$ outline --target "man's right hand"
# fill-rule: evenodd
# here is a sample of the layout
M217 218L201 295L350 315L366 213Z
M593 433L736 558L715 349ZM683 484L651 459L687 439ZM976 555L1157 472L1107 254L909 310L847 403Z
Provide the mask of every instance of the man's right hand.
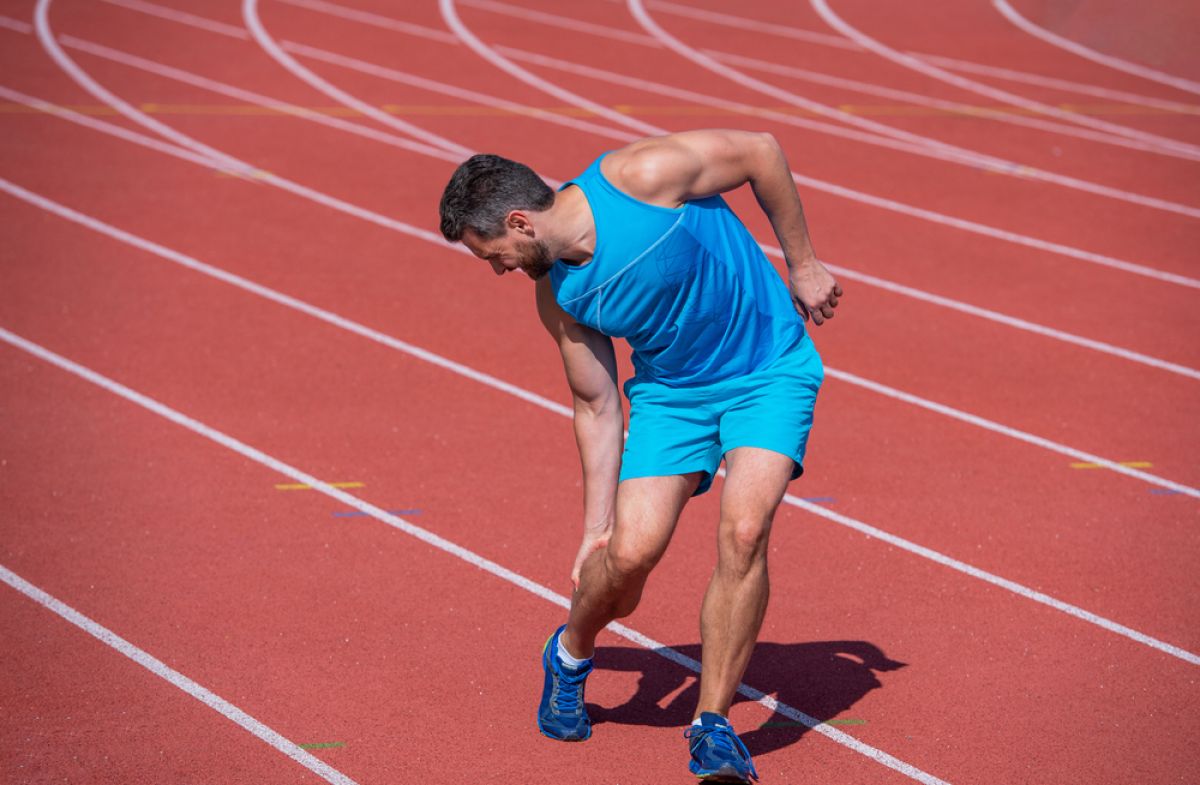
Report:
M606 547L611 535L611 527L596 531L586 530L572 569L571 580L575 590L578 590L582 567L584 563L591 554Z

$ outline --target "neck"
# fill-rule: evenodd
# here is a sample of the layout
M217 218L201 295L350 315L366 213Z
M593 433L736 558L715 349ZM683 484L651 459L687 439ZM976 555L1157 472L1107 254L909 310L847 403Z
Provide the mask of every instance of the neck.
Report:
M590 207L581 190L575 186L570 186L556 194L555 202L543 216L543 236L553 258L580 263L590 261L595 249L595 226Z

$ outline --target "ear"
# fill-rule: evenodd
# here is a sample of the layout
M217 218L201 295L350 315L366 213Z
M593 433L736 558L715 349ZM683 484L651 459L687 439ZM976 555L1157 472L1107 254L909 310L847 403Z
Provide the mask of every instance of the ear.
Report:
M535 230L529 214L522 210L512 210L507 215L505 221L505 227L532 238L535 234Z

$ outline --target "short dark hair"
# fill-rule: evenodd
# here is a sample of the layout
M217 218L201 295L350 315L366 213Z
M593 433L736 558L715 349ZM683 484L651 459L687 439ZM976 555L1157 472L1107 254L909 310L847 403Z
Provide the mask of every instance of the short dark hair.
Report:
M461 164L451 177L443 193L440 204L441 231L447 240L459 242L468 228L484 238L496 237L504 233L504 221L511 210L545 211L554 203L555 192L530 168L520 163L491 154L476 154Z

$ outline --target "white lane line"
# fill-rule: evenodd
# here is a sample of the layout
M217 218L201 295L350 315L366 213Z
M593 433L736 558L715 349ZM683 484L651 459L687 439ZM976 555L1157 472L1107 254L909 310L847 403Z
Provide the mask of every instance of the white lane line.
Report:
M70 36L60 36L59 41L65 47L125 65L268 109L288 114L319 124L423 155L439 159L456 165L461 162L462 156L440 147L431 146L356 123L217 81L121 51Z
M1014 244L1192 288L1200 288L1200 279L1160 270L1144 265L952 216L805 176L796 180L808 187L895 213ZM497 51L513 59L636 89L758 116L773 117L781 122L798 125L801 118L765 112L761 109L666 85L507 47L496 47ZM405 27L390 24L393 20L373 14L361 16L347 12L346 17L362 23L398 32L407 32ZM349 10L321 0L281 0L325 13L343 15L330 9ZM164 12L163 16L184 24L191 23L171 12ZM136 0L106 0L124 5ZM569 101L579 107L578 101Z
M282 49L265 28L260 19L256 0L243 0L242 7L243 19L254 40L268 55L287 71L316 90L343 105L351 108L383 125L411 136L433 146L441 147L466 159L474 152L453 141L389 114L335 86L302 65Z
M618 125L627 127L646 135L653 135L663 132L658 128L581 97L547 81L516 65L487 46L464 25L458 16L453 0L439 0L439 9L446 24L466 46L495 67L540 90L565 102L590 111L597 116L605 118Z
M104 88L82 69L64 52L55 39L48 22L48 12L51 0L37 0L35 23L40 41L53 60L78 84L95 97L135 123L167 137L182 146L245 178L268 184L336 210L362 219L383 227L429 241L465 254L471 253L447 242L438 234L411 225L358 206L266 171L202 143L146 115ZM54 115L78 122L78 114L59 108ZM100 124L92 123L88 127L99 128ZM16 91L6 90L11 95Z
M0 98L29 107L53 116L148 148L217 171L224 172L229 171L224 165L207 156L201 155L190 150L124 128L21 93L0 85Z
M371 76L460 99L465 101L506 111L516 115L531 117L555 124L607 138L628 141L639 139L639 135L539 108L501 99L491 95L426 78L314 47L284 40L281 45L284 50Z
M609 138L632 141L640 136L619 131L596 123L501 99L491 95L389 68L302 44L283 41L277 43L284 51L432 92L538 119ZM114 5L242 40L250 40L250 34L242 28L226 25L139 0L103 0ZM430 29L364 12L358 12L318 0L279 0L294 6L371 25L406 34L427 37ZM442 43L459 45L458 39L449 33L434 31L438 34L432 38ZM92 43L93 49L105 50L110 60L115 50ZM59 40L65 44L67 40L80 41L69 36L61 36ZM32 28L26 24L25 29L14 27L18 31L31 32ZM131 60L149 61L122 53ZM0 25L6 25L6 17L0 16ZM187 73L159 65L178 73ZM204 79L193 74L192 79ZM226 85L225 90L236 89Z
M247 713L110 630L22 578L5 566L0 565L0 580L18 592L77 627L225 717L253 735L326 781L335 785L357 785L355 781L316 757ZM35 347L0 327L0 338L19 348L46 359Z
M1196 114L1200 109L1197 105L1163 100L1159 98L1016 70L912 51L908 54L950 70L956 70L1018 82L1117 100L1128 103L1163 109L1167 111ZM843 37L796 27L692 8L674 3L651 0L647 4L649 8L669 14L715 23L725 27L731 27L830 47L862 52L863 48ZM613 3L621 3L625 0L608 0Z
M23 21L0 15L0 26L11 30L25 34L32 34L34 30L33 26Z
M828 268L840 277L868 284L902 296L906 296L1018 329L1148 366L1200 381L1200 370L1091 339L1014 317L989 309L982 308L918 290L829 263ZM774 246L762 245L764 252L779 259L784 259L782 250Z
M909 51L909 54L952 71L958 71L1071 93L1093 96L1121 103L1147 107L1174 114L1195 115L1200 114L1200 105L1167 100L1112 88L1107 88L1044 75L924 53Z
M585 33L627 43L654 48L658 48L658 43L651 37L638 33L630 32L606 25L591 23L557 14L539 11L528 7L490 0L458 0L459 5L476 8L502 15L519 18L562 29Z
M657 0L651 0L646 4L655 10L669 14L713 23L723 26L779 36L835 48L857 51L861 51L861 47L843 37L779 24L764 22L748 18L698 9L676 3ZM613 0L613 2L621 2L624 0Z
M565 417L573 417L573 410L495 377L444 357L418 346L393 337L318 307L131 233L42 196L0 177L0 190L37 207L96 232L252 294L300 312L324 322L510 395Z
M860 45L887 60L953 86L1032 111L1056 117L1067 121L1154 144L1191 156L1200 152L1200 147L1180 141L1080 114L1065 111L1057 107L1020 96L952 73L886 45L850 25L838 16L825 0L810 0L810 4L829 25Z
M901 295L1022 330L1145 365L1192 378L1200 379L1200 370L1037 324L993 311L939 296L840 266L831 264L830 269L846 280L855 280ZM448 245L437 235L397 221L394 227L388 223L392 219L340 201L266 173L260 173L260 180L319 202L323 198L331 200L329 206L404 233L424 232L415 236L462 253L467 253L460 244ZM0 87L0 96L52 113L59 117L105 133L116 126L66 110ZM157 142L151 144L143 141L146 137L123 129L113 133L123 139L175 156L177 148ZM762 245L764 252L782 259L782 251L775 246ZM206 166L213 165L208 159L178 156ZM156 72L169 77L175 69L165 68ZM141 67L137 60L122 58L128 64ZM214 89L212 85L189 80L193 84ZM805 179L797 175L797 181L806 184Z
M255 169L247 164L199 142L184 134L136 110L126 102L103 87L75 63L61 48L55 39L49 25L48 14L51 0L37 0L35 11L35 30L42 47L57 65L88 92L132 121L149 129L185 148L218 162L226 169L245 177L254 177Z
M1120 58L1102 53L1059 35L1037 25L1022 15L1005 0L992 0L992 6L1013 24L1025 32L1056 47L1097 63L1188 92L1200 95L1200 83L1154 69Z
M831 269L844 279L857 281L898 294L1071 344L1184 376L1200 380L1200 370L1052 328L997 312L936 295L837 265L830 264ZM306 119L447 161L457 162L454 155L445 151L297 107L177 69L67 36L61 39L64 45L153 73L254 103L294 113ZM771 245L763 245L764 252L783 259L781 250ZM104 132L103 121L91 121L89 127ZM613 130L612 135L623 136L623 132ZM126 133L123 138L137 142ZM38 107L50 111L44 103Z
M1179 157L1158 146L1037 117L934 99L922 95L857 81L711 50L704 50L705 54L730 65L744 65L773 73L779 73L825 85L847 88L863 93L937 108L974 117L1033 128L1051 133L1163 155ZM479 8L528 21L532 20L547 25L658 49L664 46L654 37L627 33L623 30L604 25L581 22L570 17L531 10L525 7L492 0L458 0L459 4ZM701 12L701 17L710 22L728 15L709 12ZM658 4L648 3L649 7L658 8Z
M1200 489L1165 479L1102 457L1098 461L1089 453L946 405L931 401L857 375L826 366L827 375L878 394L908 403L959 421L1084 462L1097 463L1113 471L1199 499Z
M874 538L887 542L905 551L928 559L949 568L1014 593L1029 600L1048 606L1076 618L1155 649L1194 665L1200 665L1200 655L1157 639L1074 605L1064 602L1044 593L978 568L864 523L787 493L784 498L785 502Z
M1200 373L1186 367L1094 341L966 304L957 304L956 310L1057 339L1064 339L1076 345L1101 351L1168 371L1200 378ZM271 174L256 170L250 165L228 156L223 156L243 167L243 171L253 171L257 179L366 220L442 245L446 245L439 236L334 198ZM884 284L889 291L918 298L940 305L956 302L911 288L835 266L833 270L849 279L856 279L876 285ZM798 182L809 184L821 183L792 173ZM771 246L765 246L766 251L778 256L782 252ZM467 253L456 243L451 247L458 252ZM71 119L71 113L59 112L59 116ZM100 123L92 122L89 127L100 128ZM141 113L126 105L136 115Z
M176 22L180 22L195 27L242 40L249 40L249 34L245 29L174 9L169 8L140 0L102 0L115 6Z
M628 0L629 10L647 31L679 55L735 83L793 105L854 126L900 140L927 146L949 161L966 166L981 167L1129 203L1200 219L1200 208L1142 194L1044 170L960 147L860 117L840 109L832 108L734 69L687 45L665 31L645 11L642 0ZM1196 147L1188 156L1200 155L1200 147Z
M487 558L317 479L311 475L128 387L0 327L1 340L67 372L83 379L284 476L303 484L421 541L458 558L562 608L570 608L569 599ZM944 781L828 725L745 684L739 684L738 692L773 712L777 712L848 748L926 785L947 785ZM607 627L610 631L693 671L699 673L700 663L622 624L612 623ZM350 784L349 779L335 781Z
M424 38L442 43L457 45L459 41L454 35L443 30L407 22L360 10L350 8L321 0L279 0L281 2L313 11L405 34Z
M0 179L0 188L13 196L99 233L286 307L293 309L387 347L410 355L566 418L574 417L571 408L360 324L356 322L127 232ZM830 521L892 544L922 558L928 558L942 565L1067 613L1077 618L1195 664L1200 664L1200 657L1180 648L1151 637L1085 610L862 522L788 495L784 503L809 511ZM1034 441L1022 440L1040 447L1053 450L1053 443L1034 437ZM906 400L904 393L886 388L890 397ZM837 371L838 377L852 384L857 377ZM1091 461L1107 466L1113 463L1104 459ZM963 413L951 409L952 416ZM927 402L916 403L928 409ZM1007 435L1002 425L999 433ZM967 423L972 420L955 417Z
M1200 288L1200 279L1160 270L1152 267L1058 243L1043 240L1018 233L940 213L813 178L792 174L798 182L817 190L893 212L995 239L1192 288ZM496 48L499 53L516 60L635 89L771 119L799 126L800 119L678 88L526 51L501 46Z
M1031 128L1050 133L1161 155L1172 155L1160 146L1041 118L1013 112L1003 108L980 106L932 98L918 93L890 88L748 57L711 50L702 51L722 63L784 76L817 84L847 89L866 95L871 95L934 109L953 115L993 121Z
M203 262L162 245L123 230L35 193L0 177L0 190L63 218L197 272L214 278L403 352L565 416L573 416L573 410L491 376L454 362L414 345L372 330L362 325ZM854 374L826 366L826 373L844 382L1052 452L1081 461L1098 464L1123 475L1200 499L1200 490L988 419L942 404Z

